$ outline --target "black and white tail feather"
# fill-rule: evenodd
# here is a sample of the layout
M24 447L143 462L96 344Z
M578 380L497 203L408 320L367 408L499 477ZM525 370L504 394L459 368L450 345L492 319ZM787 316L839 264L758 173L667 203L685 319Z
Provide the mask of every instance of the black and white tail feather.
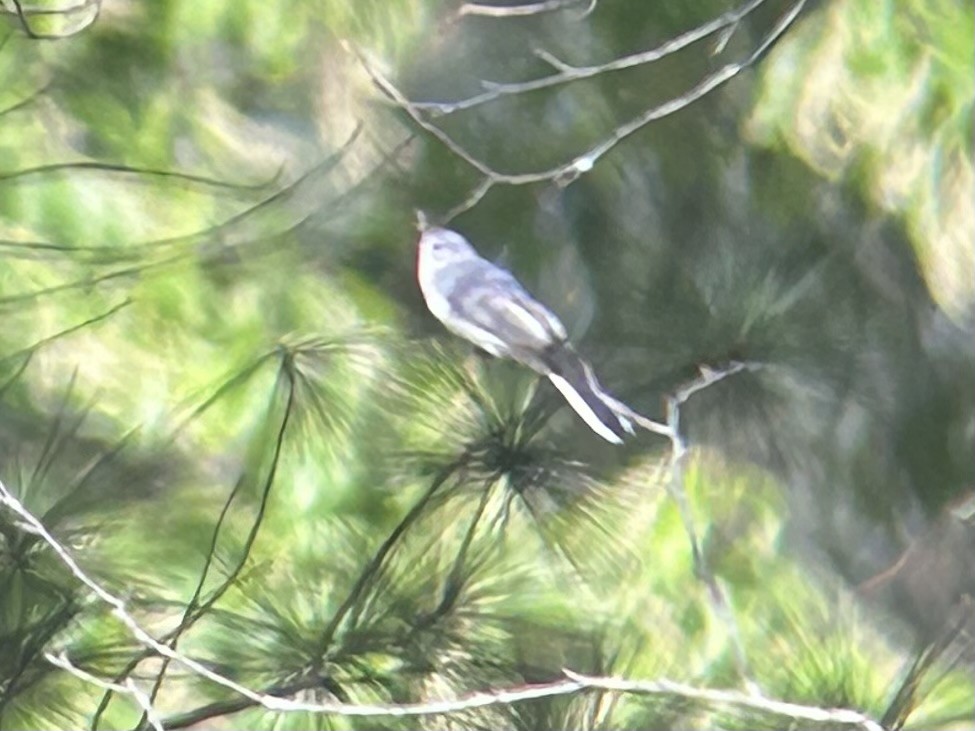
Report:
M572 348L563 325L555 315L531 296L509 272L480 257L464 237L453 231L441 228L425 228L421 225L422 234L418 246L417 274L422 293L429 309L449 329L492 355L514 359L547 377L575 411L596 434L614 444L621 444L625 435L634 433L631 419L636 416L634 412L611 396L602 388L589 365Z
M552 367L547 376L573 409L595 433L612 443L621 444L626 434L634 434L632 422L619 407L619 403L605 392L597 380L591 367L566 343L547 358Z

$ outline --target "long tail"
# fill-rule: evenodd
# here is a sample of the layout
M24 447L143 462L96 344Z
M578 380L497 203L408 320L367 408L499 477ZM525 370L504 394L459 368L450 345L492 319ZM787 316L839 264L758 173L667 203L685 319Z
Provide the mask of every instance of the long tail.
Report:
M598 382L590 366L568 346L560 346L558 350L547 352L546 363L552 369L548 376L552 383L562 394L573 409L596 434L614 444L622 444L624 435L634 433L632 424L620 407L620 404L606 393Z

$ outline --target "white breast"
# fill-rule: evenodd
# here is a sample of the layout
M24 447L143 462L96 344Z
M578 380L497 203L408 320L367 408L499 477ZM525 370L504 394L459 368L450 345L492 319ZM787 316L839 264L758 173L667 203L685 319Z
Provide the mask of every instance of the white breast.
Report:
M417 269L417 277L421 292L430 311L436 318L442 322L446 321L449 315L450 307L448 300L435 286L434 279L434 267L425 253L426 249L421 246L418 258Z

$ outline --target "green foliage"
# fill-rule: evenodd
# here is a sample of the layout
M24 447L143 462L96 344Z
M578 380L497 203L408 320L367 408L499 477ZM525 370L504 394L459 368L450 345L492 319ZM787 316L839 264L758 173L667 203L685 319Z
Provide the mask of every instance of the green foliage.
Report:
M792 34L766 77L764 93L751 122L752 137L762 145L780 141L784 147L829 176L845 175L877 208L903 217L932 296L956 319L963 319L973 295L970 277L958 275L974 265L970 241L975 232L975 217L969 204L975 189L972 167L973 94L970 74L975 55L970 29L975 18L971 4L952 0L935 1L837 2ZM798 75L802 82L787 83Z

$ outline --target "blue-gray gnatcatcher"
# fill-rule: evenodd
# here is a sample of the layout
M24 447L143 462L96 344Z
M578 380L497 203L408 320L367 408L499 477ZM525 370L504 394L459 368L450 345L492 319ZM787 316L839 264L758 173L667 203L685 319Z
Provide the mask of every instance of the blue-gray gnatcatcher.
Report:
M571 347L564 327L557 317L529 294L509 272L480 257L467 240L456 232L442 228L424 229L418 245L418 281L428 308L448 329L495 356L514 359L548 378L591 429L604 439L617 444L621 443L625 433L633 434L630 409L607 394L599 384L590 366Z

